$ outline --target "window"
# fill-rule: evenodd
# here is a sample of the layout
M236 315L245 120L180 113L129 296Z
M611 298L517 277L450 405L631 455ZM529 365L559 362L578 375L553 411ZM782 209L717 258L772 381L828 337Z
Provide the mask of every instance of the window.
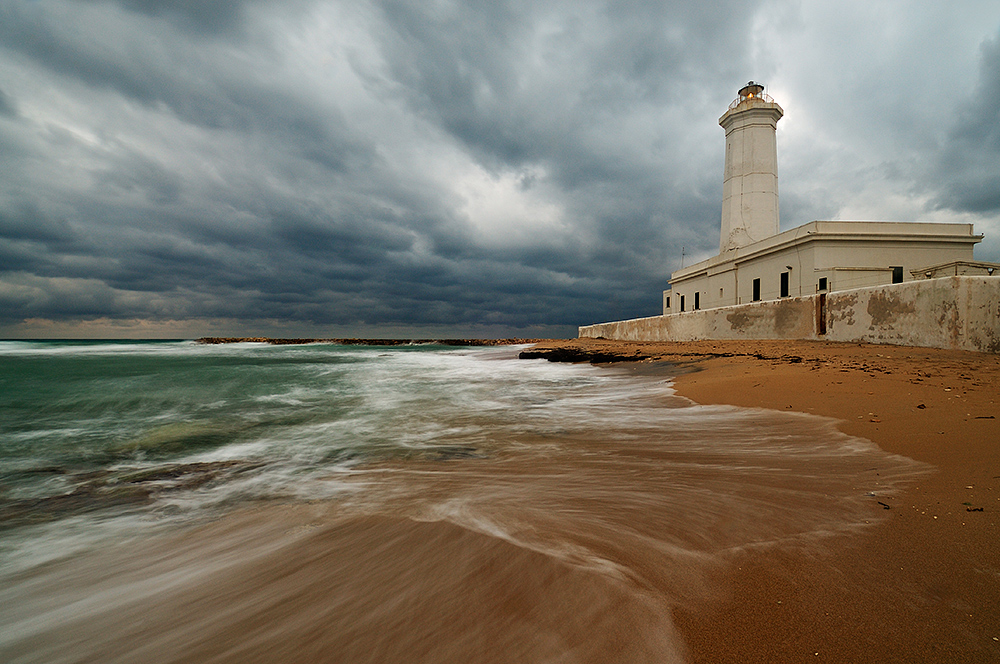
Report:
M684 295L680 295L680 311L683 312L685 311L685 297Z
M818 291L822 292L828 290L828 281L827 277L823 277L819 279L818 286Z
M789 293L789 272L782 272L780 275L780 297L788 297Z
M699 310L700 308L700 292L695 292L694 295L694 310Z
M757 279L753 279L752 286L752 301L758 301L761 299L760 290L760 278L755 278Z
M892 283L894 284L903 282L903 266L892 266Z
M670 309L670 296L666 296L665 301L665 309Z

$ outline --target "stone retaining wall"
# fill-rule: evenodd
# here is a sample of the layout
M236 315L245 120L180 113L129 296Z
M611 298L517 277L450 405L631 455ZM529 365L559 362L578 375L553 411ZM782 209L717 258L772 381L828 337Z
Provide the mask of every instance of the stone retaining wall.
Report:
M817 339L959 349L1000 354L1000 277L960 276L922 280L832 293L762 302L579 327L579 336L638 341L684 341L706 339Z

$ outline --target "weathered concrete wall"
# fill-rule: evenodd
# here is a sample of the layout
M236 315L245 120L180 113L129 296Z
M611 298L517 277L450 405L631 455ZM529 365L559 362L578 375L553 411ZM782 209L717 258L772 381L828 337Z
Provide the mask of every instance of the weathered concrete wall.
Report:
M827 339L838 341L852 341L971 350L983 352L1000 353L1000 277L949 277L938 279L928 279L894 285L831 293L827 300Z
M759 339L814 338L816 304L813 297L791 298L661 316L599 324L579 328L579 336L639 341L687 341L703 339Z
M579 329L579 336L639 341L685 341L703 339L820 339L960 349L1000 354L1000 277L947 277L829 293L824 300L820 295L792 298L586 326Z

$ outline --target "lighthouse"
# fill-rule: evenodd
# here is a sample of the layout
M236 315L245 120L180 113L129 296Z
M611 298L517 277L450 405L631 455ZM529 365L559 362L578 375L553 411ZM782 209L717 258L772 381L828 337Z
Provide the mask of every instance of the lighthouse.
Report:
M750 81L718 121L727 135L719 254L673 271L662 297L662 315L579 327L579 337L640 341L686 341L706 339L820 339L952 348L996 353L1000 332L996 318L997 295L1000 291L1000 264L973 260L973 248L984 236L975 233L972 224L889 221L813 221L779 233L776 155L776 126L784 111L764 91L764 85Z
M761 240L779 233L779 217L776 145L776 124L783 115L781 107L764 92L764 85L751 81L741 89L725 114L718 121L726 133L726 145L720 241L720 254Z

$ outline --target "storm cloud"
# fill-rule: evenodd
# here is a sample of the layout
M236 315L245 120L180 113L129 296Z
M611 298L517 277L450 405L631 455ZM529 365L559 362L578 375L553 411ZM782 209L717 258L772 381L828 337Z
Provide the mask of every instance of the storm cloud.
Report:
M1000 260L1000 8L989 2L927 3L698 2L311 1L0 0L0 333L6 336L248 334L403 336L463 335L504 336L572 335L581 323L656 314L670 271L715 252L720 214L723 136L716 120L747 79L763 80L786 112L778 131L783 229L818 218L971 221L987 236L976 257Z

